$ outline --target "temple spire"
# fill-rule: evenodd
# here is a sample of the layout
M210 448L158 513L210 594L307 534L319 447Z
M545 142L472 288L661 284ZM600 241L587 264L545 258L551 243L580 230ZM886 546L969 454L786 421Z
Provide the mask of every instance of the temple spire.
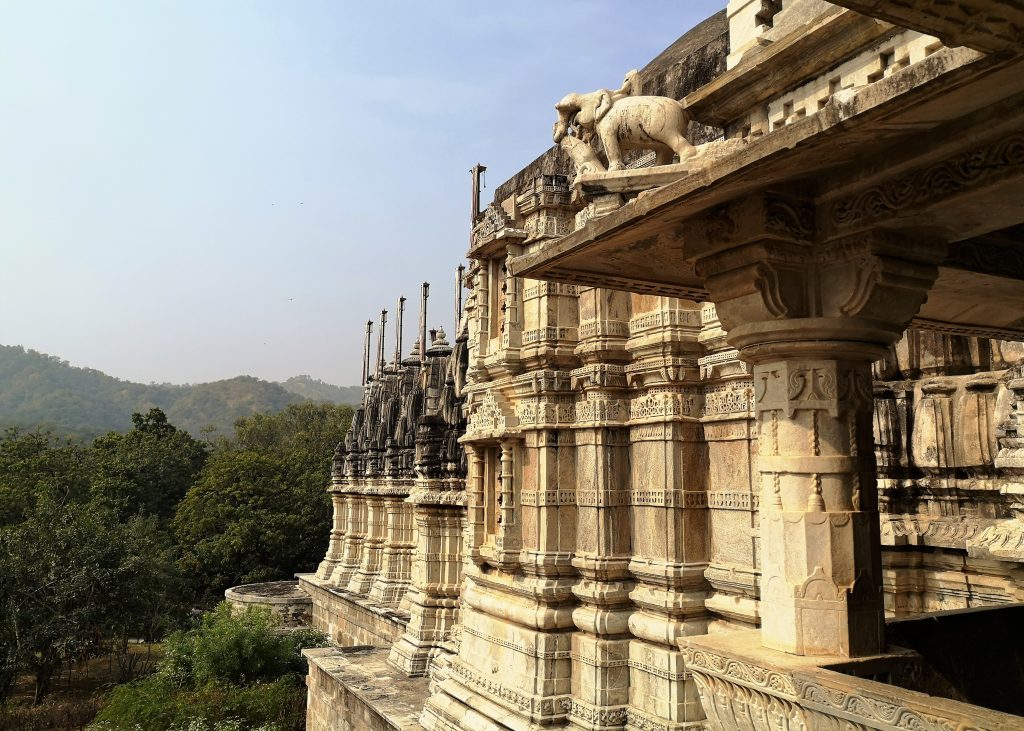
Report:
M476 163L470 170L473 179L472 188L472 199L471 226L475 224L480 212L479 208L480 204L480 192L483 185L483 175L487 168L480 163Z
M461 320L462 308L462 299L463 281L465 269L464 265L460 264L457 269L455 292L456 298L454 333L457 338Z

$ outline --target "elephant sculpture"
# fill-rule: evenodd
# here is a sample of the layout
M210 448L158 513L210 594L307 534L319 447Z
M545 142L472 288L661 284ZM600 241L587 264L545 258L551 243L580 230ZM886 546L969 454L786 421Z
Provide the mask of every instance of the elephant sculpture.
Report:
M553 130L553 139L557 144L570 135L588 144L595 135L601 140L610 170L623 169L623 153L636 149L655 150L658 164L669 164L675 154L682 160L694 155L695 149L685 135L691 117L679 101L666 97L641 95L641 86L638 73L634 70L627 74L622 88L612 91L605 89L583 94L569 93L555 107L559 115ZM578 159L579 152L572 157Z

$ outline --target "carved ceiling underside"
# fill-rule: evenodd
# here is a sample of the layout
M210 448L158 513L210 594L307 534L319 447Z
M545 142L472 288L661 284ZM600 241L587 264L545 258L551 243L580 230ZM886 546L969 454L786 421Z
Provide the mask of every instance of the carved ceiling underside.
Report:
M966 46L987 53L1024 53L1024 4L1018 0L831 0L835 4L908 28L936 36L949 46Z

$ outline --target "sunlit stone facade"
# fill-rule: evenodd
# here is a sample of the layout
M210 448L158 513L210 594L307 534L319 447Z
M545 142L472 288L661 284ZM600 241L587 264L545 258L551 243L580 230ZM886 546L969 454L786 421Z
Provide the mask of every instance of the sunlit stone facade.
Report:
M1007 606L1024 598L1024 207L1024 69L1020 12L1000 2L736 2L679 41L597 105L636 99L683 99L694 156L675 162L661 154L627 153L625 170L607 170L591 132L608 136L599 119L583 120L591 94L569 95L559 124L579 128L501 187L475 222L455 351L435 340L425 366L411 359L375 377L335 465L332 544L316 575L301 577L314 600L314 621L343 645L377 645L397 677L428 676L413 716L379 716L395 728L418 724L432 731L519 731L541 727L646 731L779 729L1020 728L1021 718L971 705L970 687L948 700L913 693L933 669L912 652L887 644L885 622L954 609ZM315 728L331 728L330 703L318 695ZM958 36L958 12L975 20Z

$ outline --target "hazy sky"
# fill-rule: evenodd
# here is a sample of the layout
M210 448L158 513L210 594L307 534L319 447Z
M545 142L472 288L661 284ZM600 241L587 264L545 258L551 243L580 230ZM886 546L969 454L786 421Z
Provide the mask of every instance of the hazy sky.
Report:
M471 165L478 161L488 166L485 202L499 184L549 147L554 104L564 93L619 85L625 71L642 66L689 28L724 5L726 0L539 2L318 2L303 0L80 1L5 0L0 12L0 344L19 344L136 381L200 382L246 374L277 381L303 372L343 386L359 381L363 324L386 306L392 326L397 296L408 296L406 350L411 346L420 282L432 282L430 324L452 325L455 269L467 249Z

